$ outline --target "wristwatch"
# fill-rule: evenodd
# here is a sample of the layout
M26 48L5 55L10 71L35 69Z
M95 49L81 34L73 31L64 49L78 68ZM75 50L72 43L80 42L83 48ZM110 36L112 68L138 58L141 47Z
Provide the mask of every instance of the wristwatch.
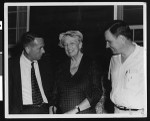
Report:
M79 113L80 111L80 110L79 106L75 106L75 107L78 111Z

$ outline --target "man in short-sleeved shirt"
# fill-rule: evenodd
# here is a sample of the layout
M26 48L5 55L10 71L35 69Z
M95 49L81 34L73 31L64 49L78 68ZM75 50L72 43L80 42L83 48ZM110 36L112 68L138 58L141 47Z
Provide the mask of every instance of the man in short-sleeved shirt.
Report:
M110 98L114 104L115 108L115 113L140 114L138 113L142 114L145 106L144 105L145 87L144 68L144 51L143 47L140 46L133 42L132 41L132 34L129 27L126 23L122 21L116 20L111 26L105 33L105 37L107 42L107 47L109 47L112 51L114 55L112 57L110 62L109 73L109 79L111 79L112 85L112 89L110 94Z

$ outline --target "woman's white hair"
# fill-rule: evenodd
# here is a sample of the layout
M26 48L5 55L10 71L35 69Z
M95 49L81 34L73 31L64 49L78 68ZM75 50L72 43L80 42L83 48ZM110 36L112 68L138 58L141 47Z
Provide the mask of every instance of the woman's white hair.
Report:
M66 36L74 37L78 37L78 41L81 42L83 41L83 34L79 31L70 30L70 31L65 32L60 34L59 37L60 42L59 40L59 46L63 48L64 47L63 42L64 44L64 40Z

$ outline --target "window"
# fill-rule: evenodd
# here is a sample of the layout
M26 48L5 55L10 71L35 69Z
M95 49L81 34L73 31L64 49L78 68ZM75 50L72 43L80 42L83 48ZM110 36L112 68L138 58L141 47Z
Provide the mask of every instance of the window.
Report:
M142 46L143 46L143 5L134 5L126 6L128 5L124 6L123 7L123 20L127 22L130 26L131 29L133 33L133 41Z
M141 25L134 25L130 26L130 27L133 33L133 41L142 46L143 46L143 26Z
M131 29L133 33L133 41L142 46L143 46L143 5L125 5L123 6L117 6L118 10L117 8L118 12L117 10L118 14L117 19L119 19L123 20L129 24Z
M9 42L8 40L9 48L10 48L16 44L19 40L21 35L28 30L28 14L29 10L27 6L8 6L8 38Z

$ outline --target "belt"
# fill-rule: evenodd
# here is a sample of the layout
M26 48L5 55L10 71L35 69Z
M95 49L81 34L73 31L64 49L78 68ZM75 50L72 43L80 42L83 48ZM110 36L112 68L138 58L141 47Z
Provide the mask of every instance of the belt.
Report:
M38 104L28 105L23 105L23 108L36 108L47 107L49 105L46 103L40 103L42 104Z
M132 109L122 106L115 105L115 107L116 107L121 110L130 111L137 111L142 109Z

